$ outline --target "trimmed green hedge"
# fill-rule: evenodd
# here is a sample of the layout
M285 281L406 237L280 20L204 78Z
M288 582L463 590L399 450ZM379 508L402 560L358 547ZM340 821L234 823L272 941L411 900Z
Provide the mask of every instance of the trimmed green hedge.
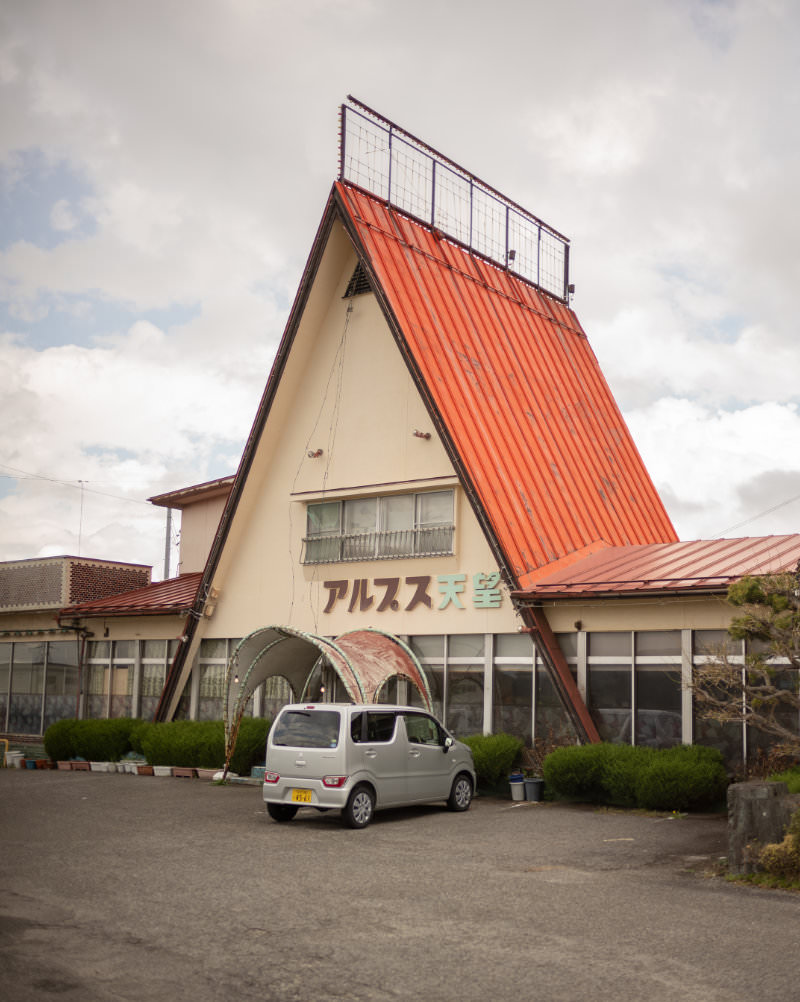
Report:
M506 733L489 735L476 734L460 739L472 749L478 788L487 792L496 790L501 783L506 780L511 770L519 761L524 744L522 740Z
M659 749L602 743L593 745L558 748L545 759L543 770L548 794L555 797L626 807L637 807L655 810L696 810L712 808L724 802L728 781L721 753L715 749L694 745L681 745L666 749Z
M81 720L69 719L56 722L48 727L44 736L45 750L51 760L56 761L76 758L91 761L118 761L131 750L131 733L141 722L130 718L115 718L96 720Z
M62 720L50 726L44 736L45 751L53 761L81 758L91 761L117 761L131 752L138 752L152 765L167 765L192 768L222 768L224 761L224 727L222 721L199 722L195 721L176 721L168 723L149 723L127 717L109 720ZM253 765L264 765L266 738L272 722L266 719L246 717L242 720L230 770L249 777Z

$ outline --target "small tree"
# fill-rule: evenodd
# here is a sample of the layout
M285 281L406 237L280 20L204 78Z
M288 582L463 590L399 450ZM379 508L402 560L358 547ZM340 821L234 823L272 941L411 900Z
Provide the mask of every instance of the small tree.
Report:
M722 723L742 721L773 739L775 752L794 757L800 756L798 671L800 667L800 564L795 571L758 577L745 577L731 585L728 592L728 601L741 611L732 621L728 631L732 639L749 641L744 662L732 660L726 644L706 664L694 667L693 692L697 715Z

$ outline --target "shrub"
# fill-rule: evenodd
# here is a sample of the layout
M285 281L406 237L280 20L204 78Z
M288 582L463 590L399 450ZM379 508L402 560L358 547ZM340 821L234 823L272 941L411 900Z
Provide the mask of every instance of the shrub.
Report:
M224 762L224 729L221 721L198 722L194 721L174 721L165 723L151 724L137 732L136 738L147 761L152 765L168 765L183 767L221 768Z
M700 746L679 746L660 751L653 757L638 778L636 789L638 807L655 810L695 810L711 808L724 801L728 780L721 753L717 750Z
M800 766L796 766L784 771L772 774L768 777L769 781L785 783L790 794L796 794L800 793Z
M61 720L49 726L44 736L45 750L50 758L57 761L73 758L81 758L92 761L117 761L131 750L130 738L131 732L138 722L129 718L115 718L95 720Z
M787 829L786 835L781 843L769 844L763 847L759 854L758 860L760 868L772 876L795 882L800 880L800 809L793 814Z
M601 777L605 762L613 746L602 744L580 745L558 748L548 755L543 764L543 773L548 793L558 798L577 799L591 802L604 800Z
M617 806L628 807L637 807L637 783L641 773L656 753L654 749L642 746L620 745L610 745L602 764L600 780L606 803Z
M130 733L139 721L126 716L121 716L105 720L75 720L72 732L74 755L81 759L86 759L92 762L117 762L130 751Z
M222 721L199 722L186 720L146 725L136 731L135 738L150 765L168 765L192 768L222 768L225 759L224 728ZM242 719L230 767L232 771L242 775L249 775L253 766L264 763L266 739L271 723L268 719L246 717Z
M52 761L65 761L73 758L75 754L74 749L73 732L77 719L64 719L50 725L45 732L43 741L46 753Z
M462 739L472 751L478 785L482 789L489 791L498 787L520 758L524 744L522 740L506 733L501 732L496 734L488 735L479 734L468 736Z
M246 717L242 719L231 764L232 771L244 776L248 776L254 766L264 765L267 735L271 726L271 721L267 719Z
M555 750L545 760L543 772L549 793L556 797L622 806L664 810L702 809L715 806L724 799L727 782L722 756L718 750L700 746L680 746L659 750L646 747L600 743L593 745L563 747Z

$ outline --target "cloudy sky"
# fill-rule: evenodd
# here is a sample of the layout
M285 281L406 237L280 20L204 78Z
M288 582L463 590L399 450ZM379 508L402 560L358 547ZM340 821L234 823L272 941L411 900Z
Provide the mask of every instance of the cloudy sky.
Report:
M797 186L800 175L800 6L793 0L494 0L301 0L7 0L0 9L0 561L68 553L153 564L156 580L164 570L164 511L146 503L149 496L234 472L337 167L338 106L349 92L416 134L571 238L573 303L682 539L800 531L800 345L796 314L800 305Z

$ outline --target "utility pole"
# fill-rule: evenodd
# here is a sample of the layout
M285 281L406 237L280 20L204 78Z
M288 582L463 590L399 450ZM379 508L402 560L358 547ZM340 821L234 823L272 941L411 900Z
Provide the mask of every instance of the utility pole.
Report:
M166 512L165 550L164 555L164 581L170 577L170 561L172 514L171 508L167 507Z

